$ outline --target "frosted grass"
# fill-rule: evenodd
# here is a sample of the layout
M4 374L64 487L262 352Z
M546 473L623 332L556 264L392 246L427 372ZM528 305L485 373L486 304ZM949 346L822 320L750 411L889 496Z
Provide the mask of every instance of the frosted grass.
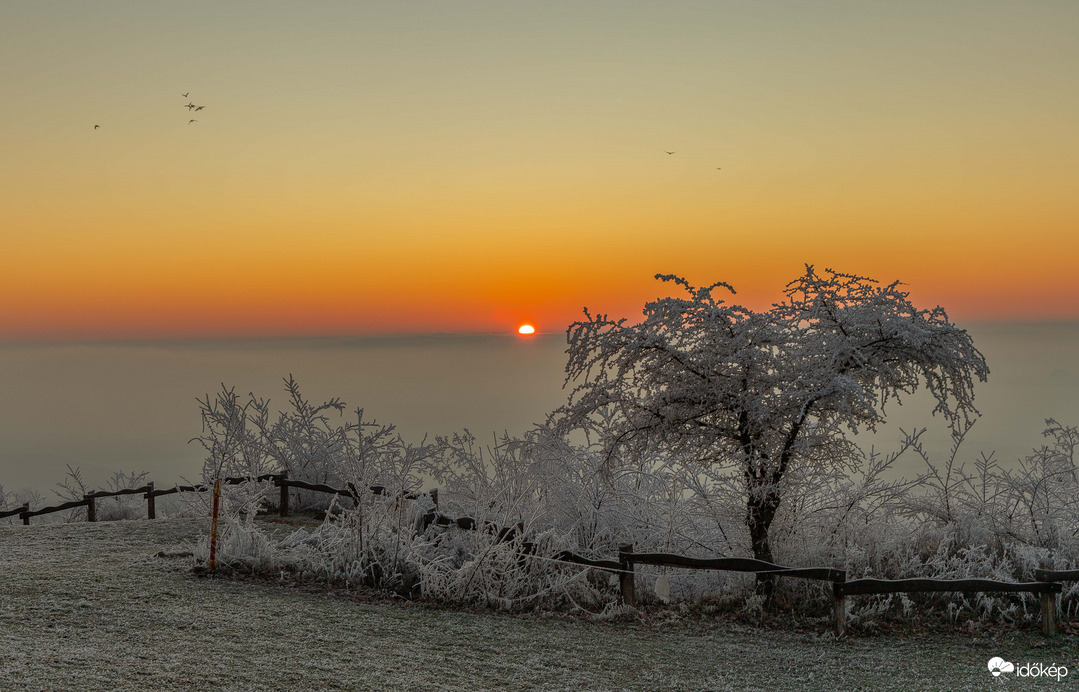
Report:
M780 632L721 621L671 618L671 611L658 611L633 622L462 612L402 603L360 603L341 594L264 582L196 578L189 557L158 557L157 553L190 550L204 522L188 519L20 527L0 526L0 689L177 690L417 689L760 690L772 689L983 690L995 682L985 667L990 657L1064 664L1079 674L1079 662L1073 638L1061 637L1048 645L1037 633L1013 633L994 640L950 633L907 638L880 635L835 642L827 633ZM1055 681L1023 680L1023 689L1064 689Z

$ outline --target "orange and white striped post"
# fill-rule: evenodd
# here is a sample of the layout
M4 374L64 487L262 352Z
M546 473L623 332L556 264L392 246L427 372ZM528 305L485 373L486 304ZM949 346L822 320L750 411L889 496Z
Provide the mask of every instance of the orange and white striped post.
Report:
M216 550L218 533L218 522L221 481L219 477L214 482L212 517L208 567L209 571L213 571L215 567Z

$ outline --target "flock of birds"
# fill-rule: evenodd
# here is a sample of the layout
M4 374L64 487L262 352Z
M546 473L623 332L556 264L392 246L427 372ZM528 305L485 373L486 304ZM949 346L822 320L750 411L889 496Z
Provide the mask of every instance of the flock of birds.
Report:
M184 107L188 109L189 113L201 111L206 107L201 105L197 105L193 102L189 101ZM187 126L188 125L199 122L198 119L193 118L188 120ZM184 98L188 98L190 93L189 91L180 95ZM676 151L665 151L666 154L673 155L677 153ZM100 125L96 124L93 127L94 130L100 129ZM722 170L722 167L717 167L716 170Z
M184 107L188 109L189 113L193 111L195 112L203 110L205 106L197 105L190 101ZM199 121L196 119L190 119L187 124L190 125ZM188 98L190 92L185 93L181 97Z
M189 113L201 111L206 107L202 105L197 105L193 102L189 101L184 107L188 109ZM199 122L198 119L192 118L188 120L187 125ZM188 98L190 93L189 91L180 95L184 98ZM93 127L94 130L100 129L100 124L94 124Z

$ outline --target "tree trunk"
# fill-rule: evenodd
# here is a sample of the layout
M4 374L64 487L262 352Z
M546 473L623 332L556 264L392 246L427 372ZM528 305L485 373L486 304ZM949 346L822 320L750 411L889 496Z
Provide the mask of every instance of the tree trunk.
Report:
M753 478L748 485L747 512L746 521L750 536L754 557L759 560L774 563L769 540L769 531L779 505L780 498L776 489L767 485L759 479ZM757 575L756 593L770 600L774 592L774 577L770 575Z

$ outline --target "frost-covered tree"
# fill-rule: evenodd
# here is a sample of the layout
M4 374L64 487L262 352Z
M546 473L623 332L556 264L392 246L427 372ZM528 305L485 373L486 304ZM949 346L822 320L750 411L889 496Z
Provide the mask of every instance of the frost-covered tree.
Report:
M614 407L619 424L605 427L604 444L608 459L664 452L711 470L720 464L739 474L744 491L745 521L755 558L773 562L769 533L788 484L811 473L853 468L859 457L847 435L884 420L885 405L924 386L935 396L935 409L955 427L978 415L973 403L975 379L986 381L988 366L966 331L952 324L942 308L916 309L898 282L883 286L869 278L827 271L821 276L807 265L805 275L787 285L785 300L761 312L724 302L716 293L735 289L723 282L699 289L678 276L656 275L658 279L683 286L686 296L661 298L644 306L644 319L635 324L585 312L586 319L569 327L567 381L579 383L560 413L562 426L595 430L594 415Z

